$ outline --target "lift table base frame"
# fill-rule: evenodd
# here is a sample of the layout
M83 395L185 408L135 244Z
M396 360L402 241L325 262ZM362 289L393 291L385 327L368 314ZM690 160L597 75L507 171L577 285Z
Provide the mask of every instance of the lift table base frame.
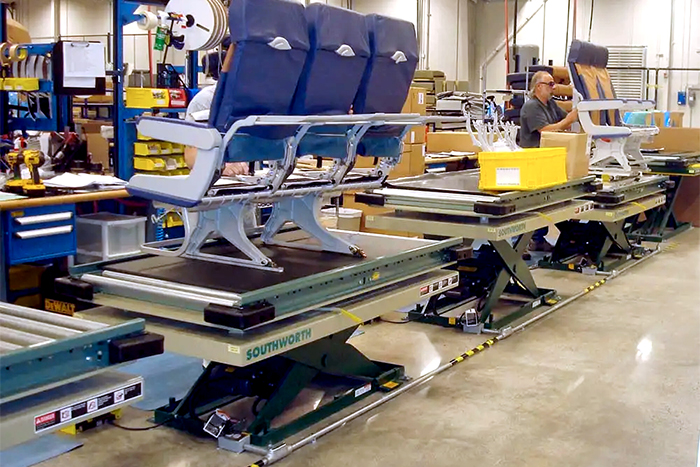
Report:
M627 226L642 213L652 210L666 203L666 195L662 193L647 197L612 208L597 208L584 214L581 218L585 223L574 220L568 220L557 224L560 233L551 255L538 262L539 267L549 269L594 274L598 271L609 272L618 269L632 259L639 259L648 254L649 250L640 245L633 244L628 237Z
M489 288L483 308L479 310L478 325L466 327L457 320L451 320L435 314L431 315L422 314L420 319L435 324L460 327L478 332L483 328L496 330L505 327L541 306L554 303L556 292L552 290L539 288L522 256L536 230L552 224L580 216L593 208L593 203L589 201L568 201L542 209L538 212L530 212L499 219L493 218L479 218L460 216L439 216L432 214L400 211L382 216L367 216L367 226L378 229L407 231L431 235L487 240L497 254L501 262L496 279ZM496 320L492 317L495 307L505 292L516 292L524 298L525 304L516 311ZM510 238L520 236L513 246L510 242ZM464 303L477 297L463 298Z

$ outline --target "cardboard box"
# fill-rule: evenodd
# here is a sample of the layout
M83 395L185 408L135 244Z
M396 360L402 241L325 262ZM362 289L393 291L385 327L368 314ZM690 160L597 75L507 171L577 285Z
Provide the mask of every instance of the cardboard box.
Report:
M447 132L429 132L427 135L427 152L432 153L448 152L452 151L471 152L479 153L482 149L474 145L470 134L466 131L458 132Z
M682 177L682 183L679 188L678 197L674 206L674 213L678 221L691 223L695 227L700 227L700 177Z
M427 111L427 106L426 91L423 89L415 87L410 87L408 95L406 101L402 109L402 113L417 114L422 115L426 115Z
M653 114L654 121L654 125L660 128L682 128L683 126L684 113L676 111L668 112L654 111Z
M348 192L343 195L343 207L348 208L361 210L363 213L360 225L360 231L363 232L402 237L422 237L418 234L409 232L397 231L386 231L368 228L366 225L368 216L378 216L390 213L394 211L393 209L375 206L371 206L356 202L354 198L354 193Z
M401 159L398 165L390 173L389 179L394 179L412 176L421 175L425 172L425 145L421 144L405 144ZM375 166L376 158L370 157L358 156L355 165L356 168L371 168Z
M26 44L31 43L31 39L30 35L28 31L23 25L8 16L6 19L7 23L7 38L9 43L16 44Z
M568 180L573 180L583 178L588 176L589 170L590 157L588 153L588 135L584 133L544 132L542 131L540 147L544 148L549 147L563 147L567 149L567 176Z
M642 148L647 149L662 149L666 152L692 152L700 151L700 128L660 128L659 134L655 136L651 142L642 144Z
M101 127L106 125L109 122L88 120L75 119L76 129L83 139L87 140L88 151L92 156L92 163L101 163L104 169L109 169L110 165L109 148L110 148L109 141L102 137L101 132Z
M415 126L408 132L404 138L404 144L425 144L426 140L426 134L427 130L425 126Z

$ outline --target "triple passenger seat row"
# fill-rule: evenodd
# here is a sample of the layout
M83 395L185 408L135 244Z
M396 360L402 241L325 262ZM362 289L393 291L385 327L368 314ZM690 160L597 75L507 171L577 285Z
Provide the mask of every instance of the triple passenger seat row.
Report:
M253 194L259 198L293 195L295 190L321 191L367 180L348 177L356 156L380 158L382 162L372 174L371 183L383 182L392 166L400 160L403 135L418 122L417 116L399 115L409 90L418 59L416 32L412 23L377 15L365 15L319 3L307 6L284 0L232 0L229 9L229 24L232 44L227 53L207 125L149 117L139 119L139 131L151 137L198 147L198 159L190 175L183 178L137 175L131 179L127 188L131 194L177 206L190 208L225 198L231 201ZM264 175L226 184L216 183L223 162L266 162L271 169ZM312 180L291 176L296 158L307 154L334 159L335 165L326 174Z

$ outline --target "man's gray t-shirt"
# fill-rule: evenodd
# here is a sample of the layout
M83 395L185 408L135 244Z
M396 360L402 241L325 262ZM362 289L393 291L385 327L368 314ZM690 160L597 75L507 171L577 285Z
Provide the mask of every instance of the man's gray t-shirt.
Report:
M566 112L558 106L554 100L550 99L546 105L541 102L539 98L532 98L527 101L521 109L520 116L520 141L519 145L524 148L532 148L539 147L541 138L540 130L546 126L551 124L558 123L566 117Z

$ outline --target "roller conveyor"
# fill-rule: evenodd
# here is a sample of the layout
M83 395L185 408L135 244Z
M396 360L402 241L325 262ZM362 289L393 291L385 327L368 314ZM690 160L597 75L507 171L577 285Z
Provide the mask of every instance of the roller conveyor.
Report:
M145 322L137 319L128 320L112 325L60 315L10 304L2 303L0 307L0 413L2 420L0 427L0 450L90 418L95 418L141 399L143 394L143 378L123 375L110 370L123 363L163 352L163 337L145 332Z

